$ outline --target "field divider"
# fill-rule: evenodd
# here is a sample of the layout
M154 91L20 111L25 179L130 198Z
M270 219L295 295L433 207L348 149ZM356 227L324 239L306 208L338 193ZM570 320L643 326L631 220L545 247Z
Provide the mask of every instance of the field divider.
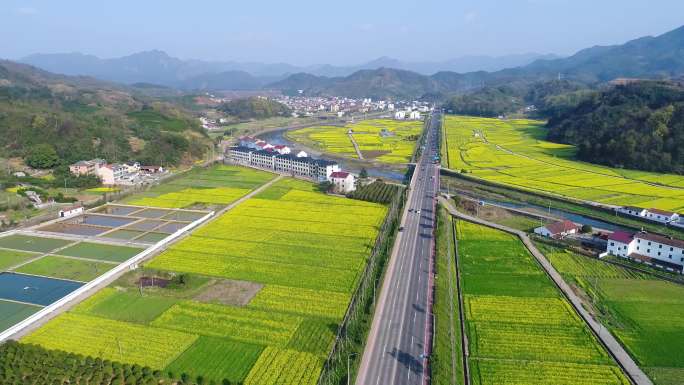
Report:
M439 201L453 217L473 223L496 229L516 236L521 240L526 248L534 257L574 309L607 351L615 360L632 383L638 385L654 385L651 381L617 340L602 324L595 320L587 310L582 305L581 299L576 295L555 268L535 246L525 232L467 215L460 212L444 197L440 195Z
M458 314L461 333L461 343L464 384L469 385L471 384L470 369L468 365L469 349L469 343L466 331L463 294L462 289L462 282L460 260L458 252L458 240L456 236L455 225L453 218L450 218L449 223L449 232L453 242L453 250L454 254L453 261L455 264L455 280L459 305ZM449 255L450 283L452 278L451 265L452 259ZM451 314L453 314L453 298L450 303L452 308ZM451 244L449 244L449 251L451 251ZM453 290L453 285L450 285L450 289Z
M0 342L4 341L11 338L15 339L19 338L33 330L49 320L62 313L69 305L73 305L88 297L117 278L128 270L132 270L137 268L137 264L143 261L147 258L164 249L168 244L173 242L183 236L214 216L216 212L212 211L201 218L191 223L150 247L81 287L55 302L1 333L0 334Z

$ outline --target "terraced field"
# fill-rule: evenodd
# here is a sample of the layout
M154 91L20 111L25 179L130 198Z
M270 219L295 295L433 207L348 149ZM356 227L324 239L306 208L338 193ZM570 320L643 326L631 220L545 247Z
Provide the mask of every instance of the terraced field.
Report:
M670 385L681 384L684 377L684 317L684 286L664 281L647 274L640 273L545 245L544 252L557 269L567 281L582 289L598 311L598 318L620 341L656 385Z
M282 179L260 194L242 203L160 254L142 268L126 275L64 315L58 317L23 340L50 348L92 355L173 372L177 376L185 372L194 379L201 375L206 383L229 381L255 385L282 385L315 384L374 242L386 212L382 205L321 194L313 184L291 179ZM159 286L151 286L150 276L156 277ZM241 301L245 306L227 304ZM149 354L142 353L149 346Z
M545 129L542 122L529 120L508 120L455 116L446 116L445 121L445 151L449 155L442 161L451 169L466 172L475 177L523 189L615 205L633 205L641 207L677 211L684 211L684 176L670 175L612 168L573 160L576 150L573 146L552 143L545 140Z
M498 231L464 222L457 222L458 250L461 263L466 324L470 351L469 364L473 384L547 384L551 385L576 384L629 384L628 380L592 334L518 239Z
M324 152L336 154L352 158L358 158L348 133L352 132L353 137L365 159L371 159L386 163L405 163L409 161L413 153L416 142L422 131L423 127L423 121L400 121L384 119L369 120L343 126L324 126L307 128L291 131L286 134L288 138Z

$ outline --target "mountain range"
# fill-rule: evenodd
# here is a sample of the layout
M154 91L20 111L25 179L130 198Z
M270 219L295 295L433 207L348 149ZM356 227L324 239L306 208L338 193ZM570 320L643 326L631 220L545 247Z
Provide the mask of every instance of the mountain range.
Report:
M102 59L95 56L78 53L48 54L36 54L25 57L19 61L55 73L76 76L89 76L105 80L127 84L142 83L149 83L184 89L215 90L248 90L257 89L296 73L306 73L321 77L345 77L362 70L372 70L382 68L391 68L405 70L427 75L441 71L468 72L479 70L490 71L528 64L540 58L558 58L554 55L526 54L497 57L483 56L466 56L442 62L406 62L387 57L382 57L367 63L353 66L336 66L327 64L299 67L285 63L229 62L216 62L196 60L183 60L172 57L162 51L155 50L142 52L119 58Z
M656 37L644 37L630 41L622 45L598 46L582 50L568 58L548 59L540 59L523 66L491 72L482 71L463 73L443 71L428 76L409 71L386 68L359 71L351 75L342 77L323 77L300 73L269 85L270 88L293 92L301 90L306 94L315 95L323 94L356 97L397 98L438 98L445 95L477 89L487 86L498 86L502 85L515 87L533 82L555 79L559 77L587 84L598 84L622 77L629 78L673 79L684 75L684 26Z
M120 83L150 83L187 90L251 90L265 88L310 95L327 95L382 98L427 98L438 99L448 95L489 86L523 84L560 77L588 84L596 84L620 77L665 79L681 76L684 72L684 26L656 37L642 37L621 45L597 46L582 50L569 57L561 58L533 54L498 58L468 57L441 63L411 63L385 57L358 66L342 67L323 65L302 68L283 63L269 64L259 63L213 62L173 58L161 51L149 51L114 59L101 59L94 56L75 54L34 55L24 58L23 62L52 72L70 75L85 75ZM480 67L478 71L453 71L458 68L474 69Z

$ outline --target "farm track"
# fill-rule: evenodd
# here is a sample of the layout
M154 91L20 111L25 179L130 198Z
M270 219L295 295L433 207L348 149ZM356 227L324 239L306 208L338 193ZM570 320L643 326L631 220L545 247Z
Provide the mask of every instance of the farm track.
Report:
M459 304L459 321L461 333L461 342L463 374L464 385L471 385L470 372L468 364L468 358L469 354L468 345L468 338L466 332L464 309L464 304L462 291L460 259L458 253L458 242L454 228L453 220L450 218L449 224L450 232L453 242L453 246L454 258L449 257L450 281L450 290L453 292L454 285L451 282L452 277L451 270L451 262L455 263L456 278L455 276L457 293ZM452 341L452 360L454 360L455 353L453 349L453 345L456 341ZM454 315L453 306L453 298L451 301L452 309L450 314ZM450 323L453 329L453 319ZM454 365L454 378L455 376L455 362ZM455 377L453 383L457 383ZM449 251L451 251L452 247L449 247ZM452 338L454 333L452 329Z
M577 313L586 323L594 334L620 366L633 383L637 385L654 385L651 381L641 369L637 365L632 358L610 332L592 317L590 313L583 307L581 300L541 252L535 246L525 232L470 216L457 211L452 204L443 197L438 197L439 201L449 212L453 217L499 230L515 235L520 238L524 245L528 249L548 275L569 301Z
M354 140L353 134L349 133L348 136L350 140L353 145L359 159L360 160L364 160L364 158L359 146L355 139Z

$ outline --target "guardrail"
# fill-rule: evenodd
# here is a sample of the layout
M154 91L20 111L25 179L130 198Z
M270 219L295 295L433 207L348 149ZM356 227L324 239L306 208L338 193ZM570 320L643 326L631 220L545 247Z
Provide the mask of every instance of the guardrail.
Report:
M102 284L133 267L158 251L162 250L169 243L177 239L214 216L216 212L212 211L206 215L182 228L140 253L119 265L113 269L62 298L32 315L24 320L0 333L0 342L4 341L14 336L42 320L51 316L56 316L61 308L76 300L81 296L92 290L97 289ZM12 231L9 236L17 231Z

